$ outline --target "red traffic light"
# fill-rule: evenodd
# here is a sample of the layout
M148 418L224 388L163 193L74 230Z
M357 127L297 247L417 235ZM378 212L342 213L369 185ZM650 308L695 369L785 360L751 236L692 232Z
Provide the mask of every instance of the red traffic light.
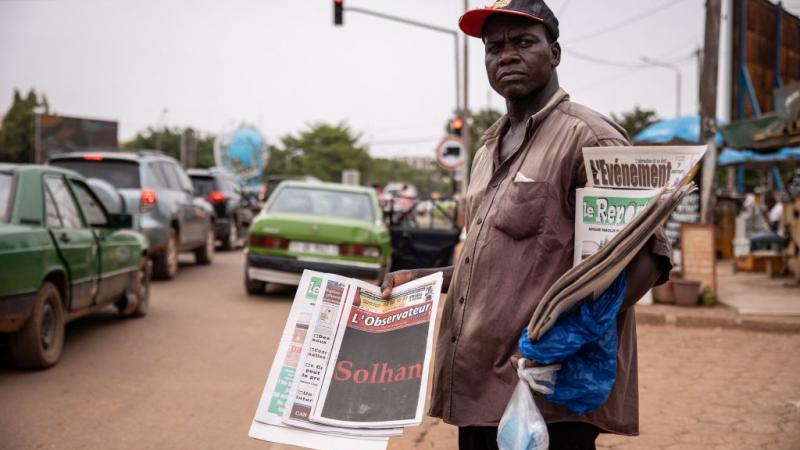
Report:
M463 129L464 125L464 123L463 119L457 116L451 120L450 125L453 134L457 136L462 136Z
M344 0L334 0L334 25L339 26L343 25L343 6Z

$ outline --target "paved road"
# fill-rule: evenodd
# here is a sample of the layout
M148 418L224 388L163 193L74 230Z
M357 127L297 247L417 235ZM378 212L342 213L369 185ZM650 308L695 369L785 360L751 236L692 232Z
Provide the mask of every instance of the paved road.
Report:
M19 372L8 368L7 357L0 350L0 449L264 449L281 447L250 439L246 436L294 293L286 288L262 297L247 297L242 286L243 254L221 252L211 267L183 266L176 281L153 283L151 314L140 320L119 320L113 309L81 320L68 326L64 356L57 366L44 372ZM642 436L634 438L600 437L600 449L726 450L754 448L800 450L800 335L682 328L667 326L641 326L639 332ZM405 437L391 441L390 450L456 448L455 429L428 418L423 426L407 430Z
M175 281L153 283L150 314L142 319L120 320L112 309L68 325L64 354L58 366L44 372L17 372L8 368L7 357L0 365L0 449L178 449L269 448L268 444L255 441L246 436L290 306L291 290L259 298L246 296L243 286L243 253L218 253L212 266L183 265Z
M733 330L684 328L662 325L641 325L639 329L640 409L640 437L602 435L598 440L598 450L800 450L800 334L783 334ZM404 437L391 443L390 450L413 449L457 449L456 428L429 418L422 426L408 431Z

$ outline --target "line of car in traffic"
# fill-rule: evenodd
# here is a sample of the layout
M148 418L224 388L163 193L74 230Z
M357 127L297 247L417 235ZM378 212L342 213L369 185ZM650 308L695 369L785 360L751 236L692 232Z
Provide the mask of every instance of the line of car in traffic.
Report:
M281 176L268 179L260 199L243 190L234 178L219 169L183 169L174 159L159 152L145 151L72 152L51 158L47 166L0 164L0 285L0 338L7 337L13 364L23 368L45 368L57 363L62 351L65 323L113 304L123 317L142 317L149 311L150 278L169 280L177 276L179 252L192 252L198 265L212 263L217 241L224 250L245 246L244 288L251 295L263 294L268 283L297 285L303 270L309 269L379 282L387 271L418 267L435 267L450 264L459 233L455 220L443 210L444 217L450 218L451 227L422 227L415 221L396 222L381 206L374 189L319 181L312 177Z

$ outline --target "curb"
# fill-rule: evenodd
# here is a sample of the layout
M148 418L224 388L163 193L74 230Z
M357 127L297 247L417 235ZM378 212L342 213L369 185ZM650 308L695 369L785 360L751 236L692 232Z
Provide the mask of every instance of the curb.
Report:
M649 306L636 306L636 320L638 324L659 325L671 325L683 327L706 328L716 328L735 329L751 331L783 333L800 333L800 317L796 318L739 315L735 313L710 315L704 314L693 314L689 308L682 312L680 307L675 307L668 310L648 310Z

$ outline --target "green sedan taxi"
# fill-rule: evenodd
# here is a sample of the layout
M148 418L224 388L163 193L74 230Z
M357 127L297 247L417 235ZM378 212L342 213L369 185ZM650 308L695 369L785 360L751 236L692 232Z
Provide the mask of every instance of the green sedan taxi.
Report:
M46 166L0 164L0 285L0 333L7 334L12 362L20 368L47 368L59 360L63 348L65 323L114 303L122 316L144 316L148 309L150 267L147 256L147 242L143 235L125 228L131 226L131 215L109 214L93 190L81 176L72 171Z
M332 183L283 181L251 225L249 243L246 254L245 287L249 294L263 293L266 283L297 285L304 269L332 273L374 282L380 281L390 265L391 249L389 233L382 219L382 213L373 189Z

